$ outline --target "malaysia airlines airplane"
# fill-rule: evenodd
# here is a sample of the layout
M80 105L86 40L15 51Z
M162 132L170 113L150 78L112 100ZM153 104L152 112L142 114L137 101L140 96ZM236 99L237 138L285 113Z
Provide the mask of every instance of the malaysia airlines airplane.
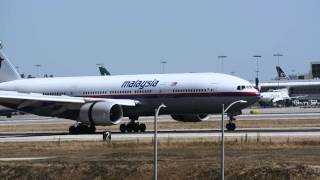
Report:
M16 110L37 115L64 118L76 121L78 122L69 128L69 132L73 134L86 133L95 133L95 126L107 126L116 125L120 123L123 117L128 117L132 121L127 124L121 124L119 129L123 132L144 132L146 128L145 124L140 124L136 122L139 116L154 116L154 109L163 103L168 107L161 110L161 114L167 114L177 121L188 122L200 122L208 119L210 114L221 113L223 103L226 107L233 102L239 100L244 100L248 102L244 103L239 103L231 107L227 113L230 119L229 123L226 126L228 130L234 130L236 127L233 121L235 120L233 116L240 114L242 109L247 107L258 101L260 97L259 92L247 81L237 77L229 75L216 73L194 73L172 74L125 75L114 75L107 78L100 76L74 77L37 78L29 79L21 79L15 68L9 61L0 50L0 104Z

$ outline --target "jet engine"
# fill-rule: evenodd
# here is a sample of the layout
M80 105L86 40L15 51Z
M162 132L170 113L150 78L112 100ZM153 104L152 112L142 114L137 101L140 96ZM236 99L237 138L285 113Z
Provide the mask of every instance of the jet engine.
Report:
M80 108L79 121L86 124L90 124L108 126L118 124L121 120L123 116L123 110L121 105L115 104L111 102L97 102L95 103L87 103L85 104Z
M175 115L171 115L172 118L177 121L186 122L199 122L208 120L210 117L210 115L206 114L184 114L180 115L176 114Z

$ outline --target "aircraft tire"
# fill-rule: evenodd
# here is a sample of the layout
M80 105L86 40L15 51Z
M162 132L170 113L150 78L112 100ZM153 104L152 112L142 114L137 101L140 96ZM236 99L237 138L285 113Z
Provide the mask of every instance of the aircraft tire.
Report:
M86 128L88 129L87 130L89 134L95 134L96 130L95 126L90 126Z
M128 123L126 129L127 127L127 132L129 132L129 133L133 131L133 123Z
M226 129L229 131L234 131L236 128L236 124L234 123L227 123L226 125Z
M133 126L133 131L135 132L139 132L140 128L140 127L138 123L134 123Z
M143 123L139 124L140 133L141 132L145 132L146 128L146 125Z
M121 124L120 127L120 132L125 133L127 129L127 128L126 124Z
M76 134L76 127L74 126L70 126L69 129L69 133L72 134Z

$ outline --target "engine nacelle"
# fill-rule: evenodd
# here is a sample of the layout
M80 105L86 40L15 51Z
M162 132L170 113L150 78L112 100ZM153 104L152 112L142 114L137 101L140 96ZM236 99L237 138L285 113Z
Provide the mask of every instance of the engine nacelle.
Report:
M186 122L199 122L208 120L210 117L210 115L206 114L183 114L179 115L171 115L172 118L177 121Z
M95 103L87 103L83 105L80 109L79 121L83 123L90 124L107 126L114 125L120 123L123 116L123 111L122 106L118 105L111 102L97 102Z

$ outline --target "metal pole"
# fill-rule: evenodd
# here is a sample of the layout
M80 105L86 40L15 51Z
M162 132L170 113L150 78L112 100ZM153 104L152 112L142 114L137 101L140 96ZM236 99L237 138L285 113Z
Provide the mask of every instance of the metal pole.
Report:
M221 73L225 72L224 71L224 58L228 57L224 55L222 55L217 57L220 59L221 59Z
M40 64L36 64L35 66L37 71L37 76L39 79L39 68L42 66Z
M246 103L248 102L243 100L239 100L237 101L232 102L234 103L229 104L229 105L225 110L225 106L226 105L222 104L222 109L221 126L221 180L224 180L224 157L225 159L224 154L224 113L228 111L232 106L238 103Z
M158 109L155 109L154 124L154 180L157 180L157 115Z
M260 55L255 55L252 57L256 58L256 77L259 78L259 58L263 57Z
M222 104L222 111L221 126L221 180L224 180L224 111L225 113L224 106L226 105Z
M157 118L161 108L165 108L166 106L163 104L162 104L157 108L155 109L154 124L154 167L153 171L154 169L154 174L153 179L156 180L157 180L157 155L158 157L157 148Z
M276 57L277 57L277 66L279 66L279 60L280 56L283 56L283 54L277 53L273 55ZM279 90L279 85L280 77L278 79L278 88Z
M165 65L167 62L168 61L163 61L165 60L161 61L162 65L162 72L164 75L165 71Z

